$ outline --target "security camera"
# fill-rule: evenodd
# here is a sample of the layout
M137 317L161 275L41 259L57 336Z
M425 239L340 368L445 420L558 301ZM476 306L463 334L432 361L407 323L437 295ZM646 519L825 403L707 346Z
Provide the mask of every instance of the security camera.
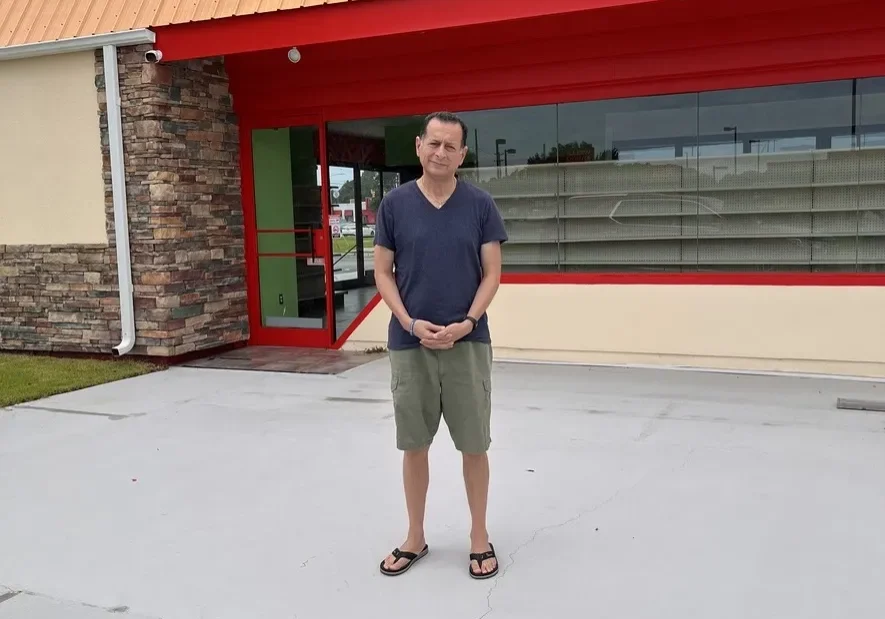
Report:
M161 51L157 50L150 50L144 53L144 60L146 63L155 64L159 63L162 59L163 55Z
M294 47L289 50L287 55L290 62L294 64L298 63L301 59L301 54L297 47Z

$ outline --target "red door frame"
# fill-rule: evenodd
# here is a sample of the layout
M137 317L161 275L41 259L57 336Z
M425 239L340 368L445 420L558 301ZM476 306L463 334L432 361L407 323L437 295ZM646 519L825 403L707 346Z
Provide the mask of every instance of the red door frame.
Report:
M258 118L247 116L240 119L241 180L244 223L247 300L250 334L250 345L266 346L275 345L315 348L332 348L335 339L334 286L329 218L330 206L328 166L324 165L327 158L325 123L321 115L301 114L272 119L265 117ZM261 314L257 217L255 207L252 131L257 129L286 128L293 127L316 127L319 132L319 157L321 168L321 202L323 211L322 224L324 248L324 262L326 301L326 327L321 329L266 327L262 325Z

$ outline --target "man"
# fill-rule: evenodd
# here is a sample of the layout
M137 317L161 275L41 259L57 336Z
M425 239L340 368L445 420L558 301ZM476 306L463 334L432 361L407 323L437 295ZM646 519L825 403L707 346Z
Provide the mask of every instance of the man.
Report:
M384 196L377 214L375 244L375 280L381 296L392 311L388 339L398 449L403 451L403 478L409 525L407 540L379 565L384 575L401 575L429 551L424 534L424 517L429 478L428 452L443 415L456 449L462 453L463 471L472 523L469 574L475 578L490 578L498 572L498 561L486 527L489 467L492 349L486 312L499 287L501 268L501 244L508 239L501 216L490 194L457 179L455 173L466 157L467 126L454 114L436 113L426 117L415 147L424 173L417 181L407 183Z

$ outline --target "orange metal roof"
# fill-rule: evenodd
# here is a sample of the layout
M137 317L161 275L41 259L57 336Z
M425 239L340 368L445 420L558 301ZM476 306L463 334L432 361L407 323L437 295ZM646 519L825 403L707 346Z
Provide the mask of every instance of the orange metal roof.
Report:
M0 47L48 41L152 27L260 13L265 13L328 4L347 2L352 0L0 0Z

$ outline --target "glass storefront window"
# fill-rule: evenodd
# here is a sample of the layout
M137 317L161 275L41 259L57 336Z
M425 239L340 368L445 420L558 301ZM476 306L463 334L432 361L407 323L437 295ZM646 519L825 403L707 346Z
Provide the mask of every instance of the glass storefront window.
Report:
M852 81L844 81L699 93L698 135L701 143L717 142L717 149L698 153L699 200L712 207L698 217L698 268L703 271L726 270L855 270L857 245L852 233L856 216L856 153L831 151L832 137L852 131Z
M674 95L565 104L558 107L558 140L561 150L572 155L558 162L562 188L559 269L565 271L610 270L651 271L678 271L694 268L696 260L696 240L698 204L695 195L697 188L696 162L692 155L697 143L697 97L693 95Z
M885 97L885 78L877 78L464 112L460 114L468 126L468 155L459 177L490 192L502 213L511 239L504 247L504 269L509 272L718 271L844 272L882 270L885 265ZM329 123L329 165L374 173L364 190L378 198L391 188L415 179L422 173L413 149L423 116Z
M468 126L468 155L459 177L486 190L494 197L503 215L510 240L504 247L506 270L520 271L528 267L543 270L555 270L558 261L555 246L558 240L559 195L557 179L556 105L459 113Z
M856 225L858 269L862 271L885 271L885 197L885 77L857 80L857 101L858 167L858 217Z

